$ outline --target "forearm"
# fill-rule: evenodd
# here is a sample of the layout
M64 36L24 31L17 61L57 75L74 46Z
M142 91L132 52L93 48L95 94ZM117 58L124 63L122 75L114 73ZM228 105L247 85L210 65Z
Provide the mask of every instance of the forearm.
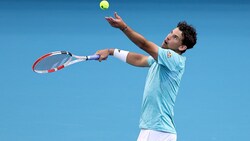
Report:
M145 47L145 45L148 41L140 34L131 29L130 27L125 24L122 28L120 28L127 37L135 44L142 49L145 50L146 45Z
M119 52L117 48L115 52L115 49L108 49L108 53L116 58L117 58L131 65L139 67L148 67L147 59L148 57L144 55L136 53L124 51L125 50L119 50Z
M158 53L158 49L157 45L152 42L149 41L144 37L140 34L136 32L125 24L126 25L122 26L124 28L120 28L127 37L140 48L149 54L154 58L157 59Z

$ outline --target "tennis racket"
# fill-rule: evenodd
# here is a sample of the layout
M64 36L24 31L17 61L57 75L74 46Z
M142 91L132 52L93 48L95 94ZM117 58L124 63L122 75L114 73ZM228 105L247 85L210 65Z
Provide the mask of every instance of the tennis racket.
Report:
M100 56L96 54L95 55L85 56L78 56L66 51L56 51L54 52L48 53L42 56L35 61L32 67L33 71L37 73L49 73L57 71L62 69L68 66L76 63L85 61L90 60L98 60Z

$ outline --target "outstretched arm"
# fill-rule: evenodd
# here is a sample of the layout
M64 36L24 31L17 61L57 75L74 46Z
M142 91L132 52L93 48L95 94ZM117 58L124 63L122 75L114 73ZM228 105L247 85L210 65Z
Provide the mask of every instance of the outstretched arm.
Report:
M134 43L143 50L147 52L149 54L156 60L157 60L158 54L158 49L157 45L152 42L149 41L141 35L133 30L128 26L127 25L117 13L115 11L114 17L115 15L115 18L111 17L105 17L105 18L109 23L112 27L118 28L122 30L127 37Z
M141 54L130 52L127 55L126 59L126 63L127 63L134 66L141 67L147 67L149 66L147 60L148 58L149 57ZM114 49L103 49L105 50L100 50L95 53L100 55L99 61L102 62L100 61L105 60L107 59L109 55L114 55Z

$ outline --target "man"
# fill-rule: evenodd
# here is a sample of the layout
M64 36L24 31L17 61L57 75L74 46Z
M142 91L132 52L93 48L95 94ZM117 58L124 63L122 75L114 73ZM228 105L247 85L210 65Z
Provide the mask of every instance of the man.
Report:
M185 62L186 58L182 54L188 49L192 48L196 43L197 37L196 30L185 22L180 22L175 29L172 30L167 36L160 47L144 38L144 37L130 28L115 11L115 17L106 17L106 19L112 27L118 28L133 42L140 48L149 54L149 56L144 55L117 49L106 49L95 52L100 55L99 61L106 60L110 54L111 55L129 64L140 67L150 67L146 81L143 98L141 115L140 120L140 125L141 131L137 141L177 141L177 136L173 119L174 115L174 109L175 101L180 84L181 78L183 74L185 66Z

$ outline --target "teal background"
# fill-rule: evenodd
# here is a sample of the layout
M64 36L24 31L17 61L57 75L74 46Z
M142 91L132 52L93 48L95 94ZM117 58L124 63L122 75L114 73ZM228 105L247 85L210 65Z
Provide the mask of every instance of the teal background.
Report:
M250 94L249 80L250 64L249 57L250 45L249 41L250 9L250 2L243 0L214 0L210 1L202 0L185 0L176 1L156 0L152 1L146 0L129 0L125 1L109 0L110 8L104 11L99 8L99 1L84 0L0 0L0 57L1 61L0 80L0 141L7 141L136 141L139 131L138 127L140 112L140 108L147 69L133 67L111 57L105 62L90 61L85 63L76 64L56 73L40 75L32 72L31 67L34 61L45 53L58 50L66 50L78 55L86 55L93 54L98 50L108 48L117 48L145 54L124 36L122 32L109 26L103 17L112 15L116 11L131 28L145 36L149 40L161 45L165 37L176 25L180 21L186 20L197 28L198 36L198 42L194 49L188 51L184 54L187 58L186 67L175 108L175 121L178 134L178 141L224 141L249 140L250 122L249 104Z

